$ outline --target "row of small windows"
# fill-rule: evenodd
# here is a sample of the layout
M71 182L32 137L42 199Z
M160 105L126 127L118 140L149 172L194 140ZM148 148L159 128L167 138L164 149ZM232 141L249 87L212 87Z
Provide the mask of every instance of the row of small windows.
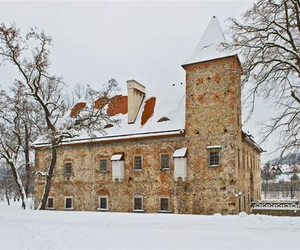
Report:
M211 167L216 167L220 166L220 152L221 152L220 148L208 148L208 165ZM170 169L170 158L169 154L161 154L160 157L160 164L161 170L166 170ZM133 165L134 170L142 170L143 166L143 161L142 156L134 156L133 159ZM104 158L99 160L99 172L104 173L108 171L108 158ZM64 173L67 175L71 175L72 173L72 164L71 162L67 162L66 164L65 162L65 169Z
M166 170L170 169L170 158L169 154L161 154L160 156L161 170ZM103 158L99 160L99 171L102 173L104 173L108 171L108 160L107 158ZM134 164L134 170L142 170L143 164L142 156L134 156L134 161L133 166ZM71 175L72 173L72 163L70 162L66 162L64 171L65 175Z
M144 211L144 200L143 196L135 196L133 199L133 211L139 212L140 211ZM159 212L169 212L169 197L160 197L159 200ZM108 201L108 196L100 196L99 199L98 209L97 210L103 211L107 211L109 210ZM64 204L64 209L73 209L73 197L69 196L71 197L65 197ZM48 209L55 209L54 199L53 197L49 197L48 199L47 206Z

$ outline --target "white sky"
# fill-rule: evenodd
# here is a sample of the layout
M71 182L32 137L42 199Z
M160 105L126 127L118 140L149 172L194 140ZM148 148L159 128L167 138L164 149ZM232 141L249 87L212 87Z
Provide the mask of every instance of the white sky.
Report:
M77 83L88 84L98 89L111 78L115 78L119 82L121 89L125 89L126 80L135 79L146 86L152 86L158 89L161 85L165 84L185 82L185 72L180 65L187 60L195 48L211 18L216 15L225 31L226 27L225 20L229 17L238 17L252 6L253 0L227 1L159 1L70 1L66 2L58 1L48 2L44 1L18 2L0 0L0 22L7 24L14 22L24 31L28 31L28 27L37 27L53 37L54 45L51 51L52 63L52 72L57 75L62 75L68 85L72 86ZM258 142L260 127L256 124L267 118L270 111L267 105L260 101L257 106L257 110L245 130L249 130L254 136ZM5 86L10 85L15 72L0 67L0 85ZM269 152L273 149L270 143L261 145ZM264 155L262 161L274 156Z

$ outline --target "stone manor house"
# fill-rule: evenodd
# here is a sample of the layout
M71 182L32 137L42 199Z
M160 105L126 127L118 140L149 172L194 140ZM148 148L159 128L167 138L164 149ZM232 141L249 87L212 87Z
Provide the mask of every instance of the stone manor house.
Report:
M186 84L174 84L162 87L153 92L134 80L127 81L128 94L115 96L106 107L108 114L115 115L120 119L120 124L106 124L105 129L106 135L100 134L95 138L81 136L65 142L58 149L58 156L47 205L48 209L129 212L199 214L236 214L241 211L250 212L250 201L260 198L260 154L263 150L253 141L252 137L242 131L241 114L241 67L238 56L219 51L217 47L224 39L217 19L213 17L191 58L181 66L186 70ZM42 141L34 144L36 155L36 169L43 171L49 159L49 150ZM37 206L43 193L44 177L35 177L35 197ZM70 113L71 118L79 111L77 106ZM103 108L100 101L95 101L95 108Z

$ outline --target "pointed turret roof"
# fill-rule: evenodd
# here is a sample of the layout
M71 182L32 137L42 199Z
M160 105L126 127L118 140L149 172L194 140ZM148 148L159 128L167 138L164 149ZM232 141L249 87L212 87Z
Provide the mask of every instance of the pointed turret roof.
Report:
M195 63L212 60L214 59L226 57L235 55L224 51L219 51L218 47L221 43L225 41L225 39L218 20L215 15L213 16L195 50L188 60L184 62L182 66Z

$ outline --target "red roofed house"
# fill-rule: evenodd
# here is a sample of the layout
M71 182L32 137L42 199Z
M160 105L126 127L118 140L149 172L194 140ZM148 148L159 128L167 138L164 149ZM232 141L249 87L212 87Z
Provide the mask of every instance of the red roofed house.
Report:
M48 209L56 209L125 212L163 212L193 214L235 214L241 211L250 212L249 202L255 199L260 199L260 158L261 148L246 134L242 132L241 115L241 68L238 56L218 51L217 46L224 39L216 18L213 18L191 58L181 66L186 70L186 84L165 86L153 93L135 80L127 80L128 96L117 95L108 103L107 112L112 115L117 115L121 123L117 125L107 124L105 128L106 135L98 134L94 139L85 134L63 143L58 149L58 157L48 201ZM44 147L44 143L35 143L37 170L43 170L48 158L48 150ZM40 178L35 181L35 195L37 204L42 194L43 183ZM72 110L70 115L75 116L85 107L85 103L78 103ZM104 108L106 100L98 100L95 104L95 108Z

